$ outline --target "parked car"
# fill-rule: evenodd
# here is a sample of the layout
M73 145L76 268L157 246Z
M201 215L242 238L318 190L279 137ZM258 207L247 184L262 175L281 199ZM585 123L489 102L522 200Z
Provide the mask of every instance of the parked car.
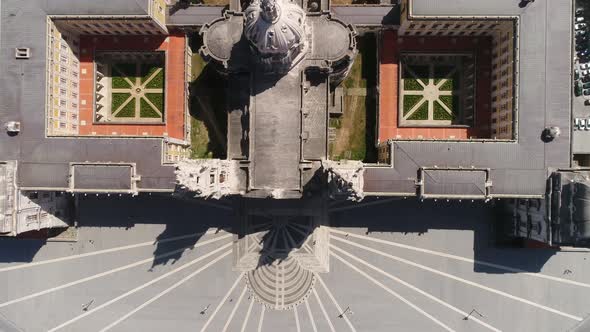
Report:
M577 54L579 58L587 57L590 53L588 50L589 49L584 49L580 51L579 50Z
M585 83L588 82L590 82L590 76L585 76L580 79L580 80Z
M576 8L575 13L576 16L578 16L582 15L585 11L585 9L583 8Z
M587 48L588 48L588 47L587 43L576 43L575 49L577 50L575 51L581 51Z
M583 30L576 30L575 32L575 36L577 37L586 36L587 32L585 29L581 29Z
M577 36L576 39L576 43L580 44L581 43L588 42L588 35L580 35L582 36Z
M590 64L588 63L580 63L579 66L580 69L583 70L590 69Z
M574 72L574 79L576 79L577 80L580 76L580 71L579 69L575 69Z
M578 23L574 25L575 30L581 30L586 28L587 26L587 24L585 23Z
M590 89L590 82L586 82L588 83L584 83L582 86L583 89Z
M576 23L581 23L585 21L584 17L576 17L575 20Z

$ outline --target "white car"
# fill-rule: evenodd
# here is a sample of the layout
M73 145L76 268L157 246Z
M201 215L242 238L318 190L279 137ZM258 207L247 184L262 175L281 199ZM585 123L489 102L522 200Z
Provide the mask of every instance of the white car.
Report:
M578 23L574 25L575 30L580 30L586 28L587 24L585 23Z
M588 63L581 63L579 66L580 69L583 70L590 69L590 64Z
M575 21L576 23L580 23L585 21L584 18L585 17L576 17Z
M580 76L583 77L588 76L588 75L590 72L589 70L583 70L580 72Z

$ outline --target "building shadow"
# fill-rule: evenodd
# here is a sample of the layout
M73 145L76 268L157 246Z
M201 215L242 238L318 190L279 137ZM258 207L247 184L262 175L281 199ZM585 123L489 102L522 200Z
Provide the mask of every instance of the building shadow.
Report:
M233 212L228 209L222 209L212 205L206 205L197 200L164 194L156 195L141 194L135 197L128 196L114 197L81 197L79 201L79 228L92 227L108 228L113 227L124 227L127 231L139 224L163 225L164 229L154 240L155 248L153 254L154 258L150 270L159 265L175 264L185 253L195 250L194 246L200 241L207 231L218 232L222 230L230 231L232 226ZM220 201L218 206L229 206L230 202ZM168 242L167 239L175 239Z
M500 219L496 206L492 203L459 201L428 200L421 202L414 198L391 200L379 204L377 198L369 198L359 204L359 208L352 208L354 204L337 205L330 214L330 223L333 228L362 228L366 234L377 233L394 233L423 235L432 230L457 230L473 232L473 258L476 262L473 267L474 272L489 273L512 273L508 270L494 267L493 264L507 266L513 269L529 272L539 272L547 261L556 253L556 249L546 248L523 248L522 243L498 241L498 229L504 221ZM492 264L478 264L478 261Z

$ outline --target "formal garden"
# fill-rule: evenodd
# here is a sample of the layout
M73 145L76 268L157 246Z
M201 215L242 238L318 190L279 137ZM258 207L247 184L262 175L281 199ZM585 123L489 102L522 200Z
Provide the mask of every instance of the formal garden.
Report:
M95 116L96 122L118 122L141 123L146 122L151 123L164 121L165 107L165 79L164 54L160 52L154 52L139 55L135 54L134 61L126 58L124 54L110 55L102 55L97 63L97 111Z
M399 100L400 104L399 121L400 126L440 126L469 125L473 117L473 107L470 103L474 99L467 96L473 97L475 80L475 66L473 56L469 55L449 54L444 55L418 54L407 54L402 56L400 63L400 87Z

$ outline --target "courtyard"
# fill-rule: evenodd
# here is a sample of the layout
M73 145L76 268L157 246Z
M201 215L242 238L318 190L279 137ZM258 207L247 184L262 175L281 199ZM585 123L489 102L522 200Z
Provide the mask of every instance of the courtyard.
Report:
M463 55L457 54L406 54L401 57L400 98L400 109L402 110L399 114L400 126L452 126L471 125L473 118L473 90L475 82L475 62L473 56L468 54Z
M379 70L379 105L378 142L384 142L390 139L412 140L433 139L464 140L491 137L491 39L487 37L430 37L398 36L396 31L386 31L382 36Z
M165 57L163 52L124 52L120 53L99 53L96 58L97 68L96 77L97 81L95 122L128 122L132 123L151 122L162 122L164 118L164 93L165 71L164 67Z

